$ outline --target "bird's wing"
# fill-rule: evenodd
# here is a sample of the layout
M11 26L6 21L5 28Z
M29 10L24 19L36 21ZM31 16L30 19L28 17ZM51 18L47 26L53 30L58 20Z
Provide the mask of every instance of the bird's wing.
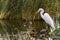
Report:
M43 18L47 24L48 23L50 25L54 26L54 21L53 20L48 13L45 13L43 17Z

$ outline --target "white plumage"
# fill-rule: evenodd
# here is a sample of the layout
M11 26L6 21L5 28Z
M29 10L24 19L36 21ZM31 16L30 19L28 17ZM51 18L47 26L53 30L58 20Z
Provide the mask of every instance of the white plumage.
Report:
M55 29L54 25L54 21L53 20L48 13L44 13L44 9L40 8L39 8L38 12L40 12L41 18L48 24L54 29Z
M50 25L50 26L54 28L54 22L51 17L50 17L48 13L45 13L42 18L43 19L44 19L46 23Z

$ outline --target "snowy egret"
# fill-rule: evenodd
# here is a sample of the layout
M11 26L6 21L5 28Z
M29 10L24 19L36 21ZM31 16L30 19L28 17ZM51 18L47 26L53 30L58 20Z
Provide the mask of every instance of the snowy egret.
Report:
M38 9L37 13L40 12L41 18L49 25L54 29L55 29L54 25L54 21L53 20L48 13L44 13L44 9L43 8L39 8L39 11ZM52 30L51 29L51 31L52 31Z

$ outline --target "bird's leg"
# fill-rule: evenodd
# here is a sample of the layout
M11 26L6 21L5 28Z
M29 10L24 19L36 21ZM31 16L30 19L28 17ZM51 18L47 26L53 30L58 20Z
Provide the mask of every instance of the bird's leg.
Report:
M46 23L46 28L49 32L51 28L48 24L47 25Z
M47 34L49 38L50 34L48 34L52 31L49 29L51 29L49 25L47 24L45 24L46 26Z

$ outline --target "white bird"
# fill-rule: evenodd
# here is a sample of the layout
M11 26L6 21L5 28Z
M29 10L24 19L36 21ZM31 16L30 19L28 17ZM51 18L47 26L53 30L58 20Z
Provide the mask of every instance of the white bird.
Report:
M40 9L36 12L40 12L41 18L49 25L54 29L55 29L54 25L54 21L53 20L48 13L44 13L44 9L42 8L38 8ZM51 31L52 31L52 30L51 29Z

